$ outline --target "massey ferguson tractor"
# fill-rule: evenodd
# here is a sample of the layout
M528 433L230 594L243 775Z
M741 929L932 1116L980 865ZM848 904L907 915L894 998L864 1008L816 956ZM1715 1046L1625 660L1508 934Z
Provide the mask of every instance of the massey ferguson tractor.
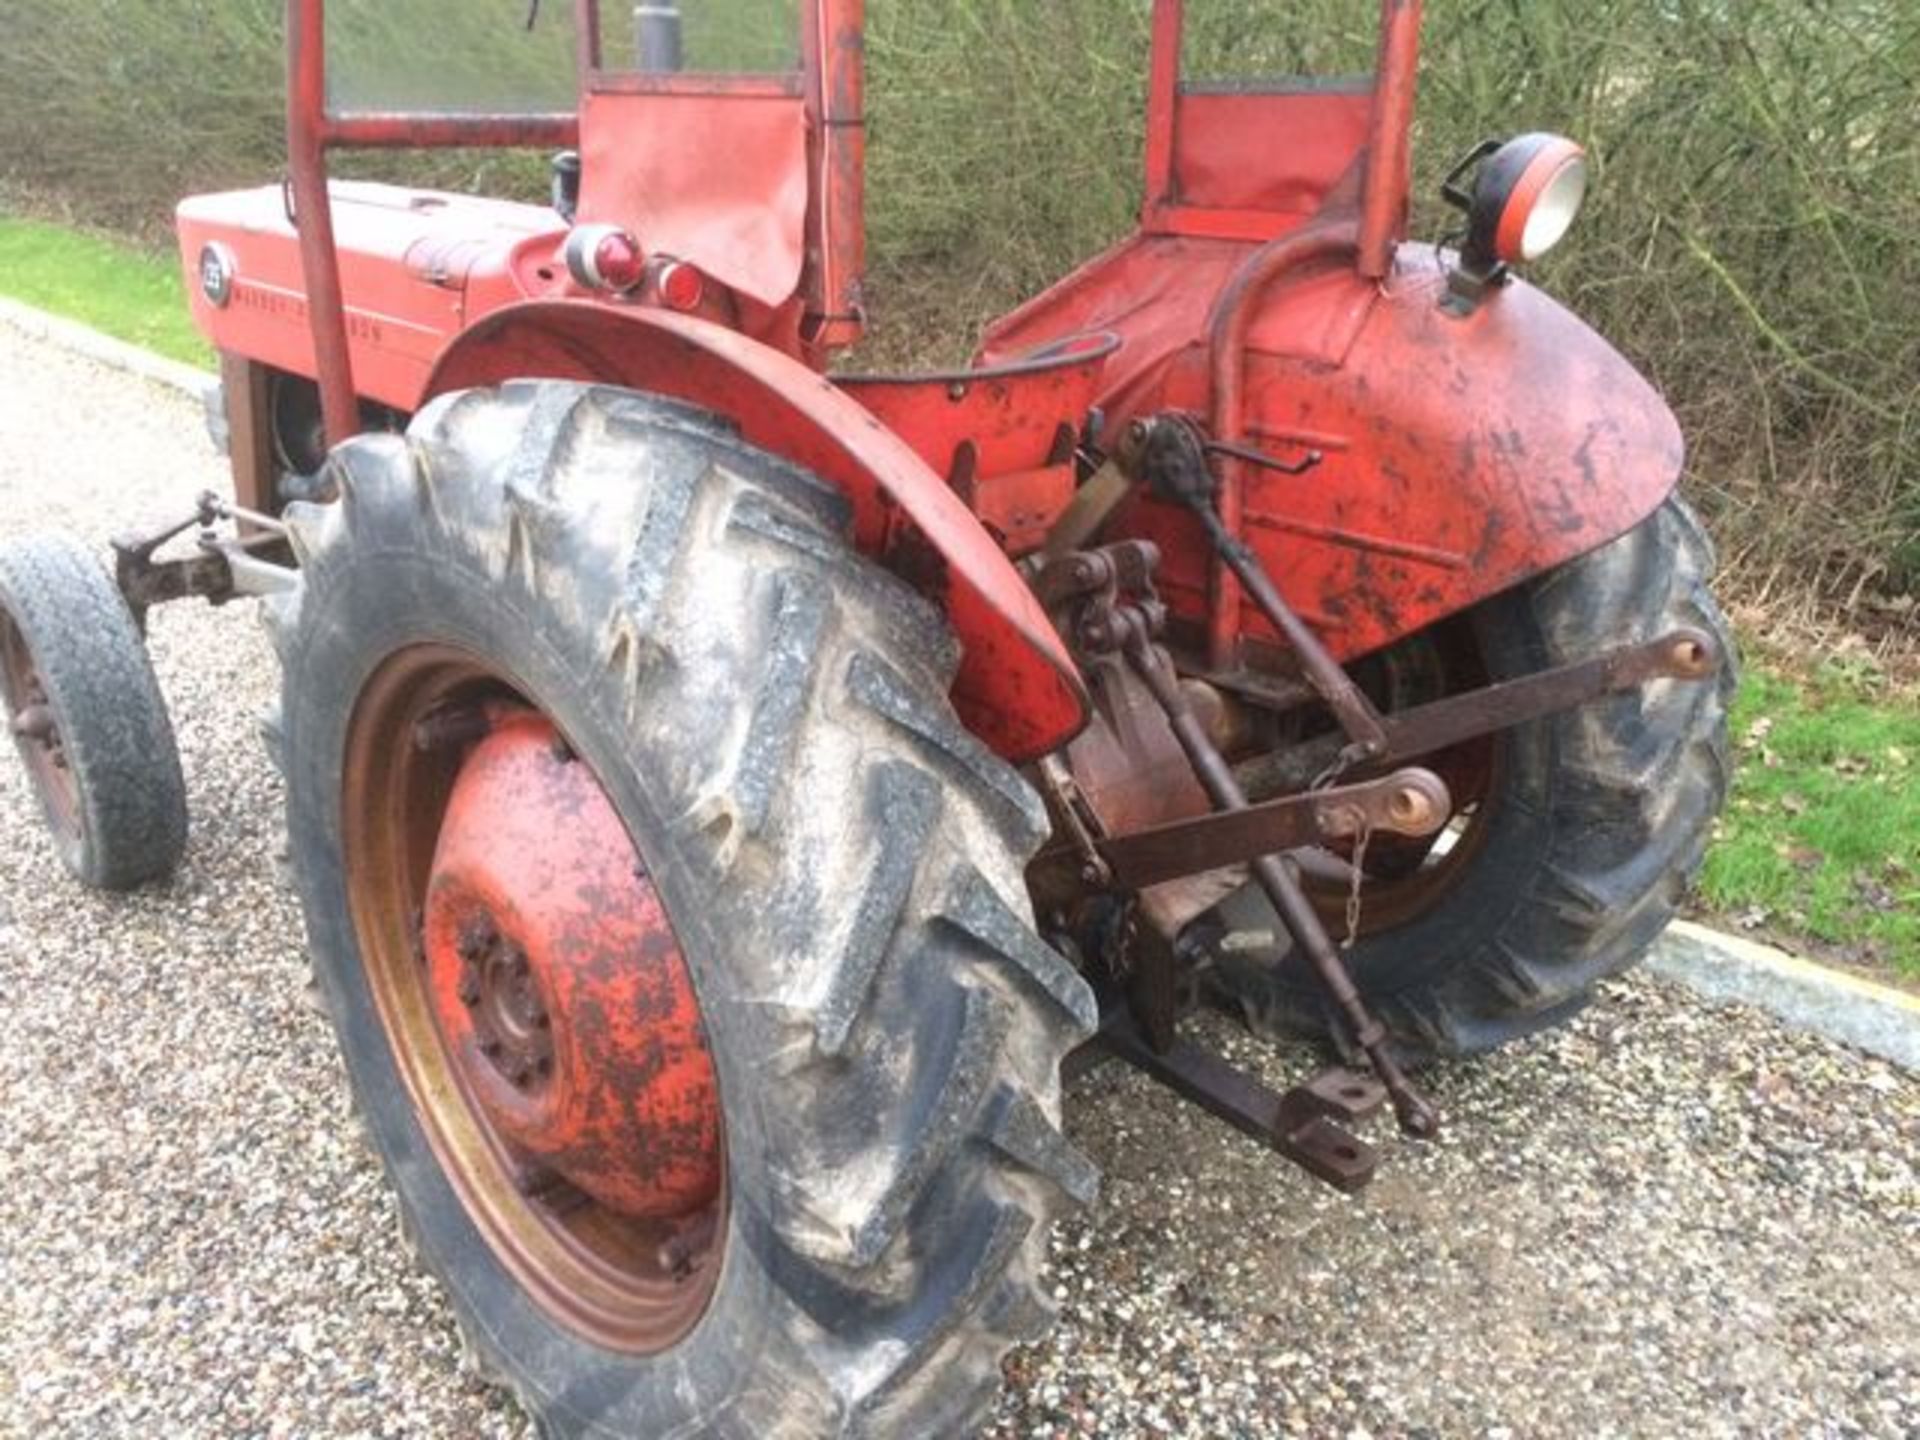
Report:
M1337 1188L1358 1189L1378 1158L1352 1127L1384 1105L1410 1138L1440 1130L1418 1069L1554 1026L1650 947L1686 890L1725 790L1730 641L1706 586L1711 549L1676 492L1683 442L1663 400L1603 339L1521 277L1576 221L1589 171L1577 144L1537 132L1479 146L1446 182L1460 227L1442 246L1409 240L1409 138L1421 5L1385 0L1374 76L1362 81L1210 79L1183 66L1184 0L1153 0L1142 207L1134 233L989 327L970 367L931 374L854 374L835 361L863 332L863 0L797 0L790 68L743 74L702 60L695 0L499 17L503 35L566 33L562 112L345 106L329 56L364 5L289 0L286 182L186 200L177 221L195 317L221 356L214 430L230 453L234 498L183 499L177 526L115 540L112 578L71 541L26 538L0 550L0 670L10 727L73 874L110 890L164 877L183 851L187 809L173 734L141 640L148 608L185 597L260 599L284 676L264 737L284 780L288 845L319 992L417 1258L439 1278L479 1361L555 1436L932 1436L970 1433L993 1406L1004 1351L1045 1331L1048 1225L1095 1194L1097 1170L1061 1132L1061 1083L1099 1059L1128 1063ZM330 152L353 148L518 147L551 155L551 204L328 181ZM1209 1003L1268 1031L1322 1036L1335 1066L1277 1093L1186 1033Z

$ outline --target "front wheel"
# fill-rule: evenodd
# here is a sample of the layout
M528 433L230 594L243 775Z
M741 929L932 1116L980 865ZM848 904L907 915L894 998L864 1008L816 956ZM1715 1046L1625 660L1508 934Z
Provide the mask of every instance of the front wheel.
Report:
M1346 958L1363 995L1408 1054L1419 1057L1479 1052L1558 1023L1585 1003L1595 983L1638 962L1672 918L1698 868L1729 783L1726 711L1736 681L1731 634L1708 589L1712 547L1691 510L1676 497L1620 538L1389 652L1372 669L1390 709L1573 662L1686 625L1712 633L1728 658L1720 675L1701 683L1659 680L1422 760L1446 777L1461 813L1435 843L1375 842L1364 856L1355 941ZM1259 1030L1326 1033L1332 1018L1312 978L1294 958L1224 957L1220 982ZM1348 893L1342 887L1320 886L1314 897L1336 938L1346 929ZM1228 905L1242 925L1257 902L1242 895Z
M189 830L185 787L174 732L138 627L113 581L81 544L65 535L46 533L0 544L0 716L11 733L39 800L55 848L69 871L86 886L115 892L167 877L181 859Z
M1030 928L1021 871L1045 820L1034 792L960 727L945 698L958 652L937 611L850 548L845 502L816 480L748 447L710 415L621 391L531 382L436 400L399 436L351 441L329 460L336 502L287 511L303 567L300 592L269 603L281 651L291 849L318 977L356 1094L422 1262L440 1278L477 1357L554 1436L916 1436L966 1433L992 1403L1004 1349L1039 1332L1050 1312L1038 1275L1050 1219L1093 1190L1094 1170L1059 1133L1059 1062L1096 1019L1089 988Z

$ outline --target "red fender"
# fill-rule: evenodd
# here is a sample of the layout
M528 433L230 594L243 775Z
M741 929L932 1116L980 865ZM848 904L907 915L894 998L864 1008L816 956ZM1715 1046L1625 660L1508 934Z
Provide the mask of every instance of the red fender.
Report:
M1676 487L1685 450L1675 416L1644 377L1582 319L1521 279L1509 280L1464 317L1443 309L1448 259L1426 246L1402 246L1386 283L1364 280L1339 250L1346 237L1333 229L1301 228L1282 241L1302 263L1249 303L1245 332L1229 326L1218 345L1234 352L1223 400L1207 343L1208 316L1253 252L1251 245L1153 234L1129 240L990 329L982 358L991 363L1089 329L1113 329L1124 344L1107 363L1098 400L1112 434L1134 417L1171 409L1204 415L1231 408L1216 426L1288 461L1317 452L1322 460L1300 476L1239 465L1223 504L1292 607L1341 662L1375 651L1604 544L1645 520ZM1194 635L1214 617L1219 568L1204 531L1184 509L1136 494L1104 534L1151 538L1162 552L1156 583L1175 623ZM1214 637L1258 667L1291 667L1283 642L1252 603L1233 603Z
M912 448L831 381L778 351L724 327L671 312L564 302L533 302L497 310L457 336L437 358L423 397L520 378L578 379L655 393L702 406L735 420L748 442L805 468L840 488L853 503L855 542L942 605L965 650L952 698L967 726L1002 756L1020 762L1055 749L1082 728L1088 703L1082 678L1030 589L977 518Z

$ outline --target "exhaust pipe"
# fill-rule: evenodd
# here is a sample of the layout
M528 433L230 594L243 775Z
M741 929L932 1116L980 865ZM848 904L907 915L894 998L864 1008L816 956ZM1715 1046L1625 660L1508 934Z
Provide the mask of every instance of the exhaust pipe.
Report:
M678 0L644 0L634 6L633 18L638 68L645 73L678 73L683 67L682 18Z

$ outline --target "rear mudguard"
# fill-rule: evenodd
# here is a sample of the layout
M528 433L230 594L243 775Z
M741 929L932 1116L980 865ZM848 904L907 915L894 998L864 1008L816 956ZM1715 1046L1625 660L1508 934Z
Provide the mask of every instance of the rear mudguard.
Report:
M1530 285L1512 279L1465 317L1444 310L1444 258L1429 246L1402 246L1389 279L1376 286L1337 258L1290 275L1266 293L1248 335L1243 431L1249 443L1288 462L1321 457L1300 476L1244 466L1244 534L1290 602L1341 660L1363 655L1606 543L1650 515L1677 484L1684 455L1679 427L1661 397L1626 359L1576 316ZM989 354L1096 324L1116 329L1127 343L1107 364L1104 400L1110 431L1130 417L1170 408L1208 415L1211 392L1205 320L1210 305L1248 250L1158 235L1133 240L996 327ZM1151 538L1162 548L1160 584L1174 617L1190 635L1204 628L1214 568L1204 536L1188 514L1141 496L1117 517L1111 532ZM1247 659L1284 664L1274 632L1250 602L1238 615ZM1107 313L1125 293L1147 298Z
M953 700L967 727L1007 759L1026 760L1055 749L1084 724L1088 699L1079 673L1030 590L1001 549L943 479L900 438L845 392L794 359L722 326L656 309L613 309L589 303L539 302L496 310L451 341L434 366L422 400L447 391L529 377L586 380L634 388L692 402L735 420L747 441L816 473L852 500L856 543L941 604L965 650Z

